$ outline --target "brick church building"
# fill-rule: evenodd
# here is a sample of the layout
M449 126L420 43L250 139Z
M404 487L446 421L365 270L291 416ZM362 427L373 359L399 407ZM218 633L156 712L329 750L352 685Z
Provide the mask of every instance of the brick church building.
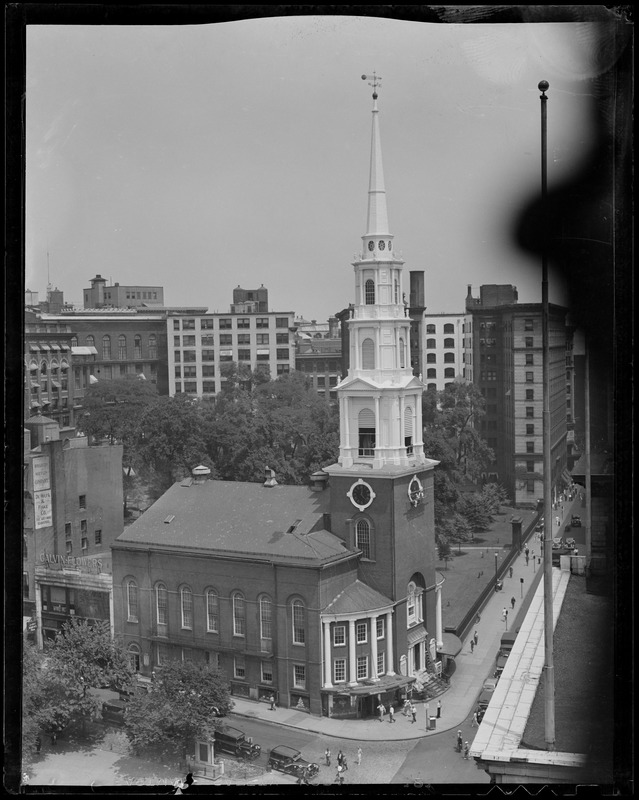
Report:
M340 446L338 461L313 475L311 487L281 486L267 467L264 484L207 480L206 468L195 468L193 477L172 487L113 543L114 623L141 674L149 676L169 659L186 659L216 664L228 675L233 695L262 701L274 693L282 706L335 717L364 717L372 715L380 701L398 703L424 671L435 673L443 644L440 579L435 570L433 477L436 463L423 453L421 403L424 386L411 369L409 346L410 320L404 299L403 261L397 257L388 223L378 123L377 83L374 79L371 155L367 226L354 268L355 295L349 321L349 373L337 386L340 414Z

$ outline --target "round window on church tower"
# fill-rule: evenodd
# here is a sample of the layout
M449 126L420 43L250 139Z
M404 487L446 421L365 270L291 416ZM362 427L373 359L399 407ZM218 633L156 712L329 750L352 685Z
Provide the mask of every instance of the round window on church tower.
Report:
M368 247L369 251L373 251L374 247L374 243L373 241L369 241L368 243Z
M382 251L385 249L385 242L382 240L380 240L378 244L379 250Z

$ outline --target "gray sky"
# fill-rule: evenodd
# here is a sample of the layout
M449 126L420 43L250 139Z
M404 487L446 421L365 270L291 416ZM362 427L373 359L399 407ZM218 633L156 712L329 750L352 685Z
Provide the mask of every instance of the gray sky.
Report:
M550 188L580 166L593 144L590 120L593 80L597 73L592 23L560 24L448 25L358 17L322 16L273 18L193 26L29 26L27 33L27 134L26 288L45 294L48 250L51 283L64 291L66 300L81 302L82 290L96 273L124 284L163 285L166 304L201 304L213 311L228 311L233 287L268 286L271 311L289 311L322 321L354 300L352 261L365 231L372 99L362 74L375 72L383 78L379 95L380 123L390 227L406 268L426 270L426 303L430 311L462 311L467 284L514 283L523 303L541 300L539 260L517 250L509 232L518 211L540 191L540 107L538 81L548 79L548 175ZM566 302L565 292L551 274L550 301Z

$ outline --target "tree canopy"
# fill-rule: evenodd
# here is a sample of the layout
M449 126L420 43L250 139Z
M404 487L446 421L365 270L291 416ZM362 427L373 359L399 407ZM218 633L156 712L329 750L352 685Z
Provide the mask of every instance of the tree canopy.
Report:
M207 737L219 723L216 716L218 712L224 714L231 710L232 704L226 676L217 669L207 664L199 664L189 661L170 661L159 671L147 693L137 692L129 702L125 724L128 736L135 750L139 752L148 746L168 740L185 750L193 739Z

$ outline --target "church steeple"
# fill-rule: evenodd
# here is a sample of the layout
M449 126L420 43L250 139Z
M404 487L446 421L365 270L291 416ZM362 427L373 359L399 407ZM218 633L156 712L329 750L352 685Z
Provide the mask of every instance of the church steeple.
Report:
M349 321L350 361L348 375L337 388L340 399L341 431L340 463L348 468L359 464L379 469L390 466L408 468L424 461L421 427L421 394L424 386L413 374L410 361L410 321L403 300L403 261L395 255L389 229L379 129L378 89L381 79L375 74L361 77L370 81L373 88L372 126L368 202L367 229L362 239L364 247L353 263L356 294L352 317Z

